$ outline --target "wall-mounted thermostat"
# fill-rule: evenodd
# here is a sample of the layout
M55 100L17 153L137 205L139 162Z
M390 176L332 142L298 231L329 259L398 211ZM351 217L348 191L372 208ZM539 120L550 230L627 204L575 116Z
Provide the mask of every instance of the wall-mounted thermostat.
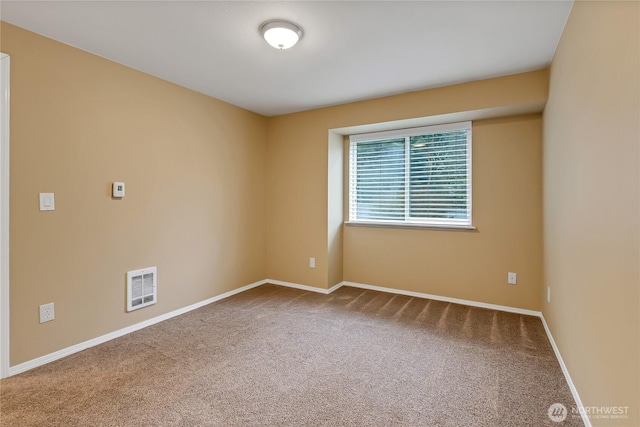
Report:
M120 198L125 196L125 186L124 182L114 182L113 185L113 197Z

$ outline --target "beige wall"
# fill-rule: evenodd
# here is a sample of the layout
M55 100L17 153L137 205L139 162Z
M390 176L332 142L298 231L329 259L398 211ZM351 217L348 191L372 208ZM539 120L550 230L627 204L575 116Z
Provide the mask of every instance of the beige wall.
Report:
M344 280L343 246L344 242L343 228L344 217L344 192L345 178L345 173L344 136L334 132L330 132L328 136L328 186L327 190L328 202L328 219L327 223L328 239L328 288L340 283Z
M539 291L542 281L541 160L541 116L537 114L503 119L484 120L473 122L472 183L473 225L477 228L476 232L379 228L347 226L344 232L344 279L349 281L534 310L539 310ZM506 283L508 271L517 272L518 284L514 287Z
M551 288L551 303L547 304L542 292L543 312L569 371L585 406L630 406L630 418L626 420L593 420L593 425L640 425L640 357L639 353L640 221L640 149L640 8L638 2L577 2L573 8L552 63L549 100L544 112L544 248L545 283Z
M347 227L342 230L344 247L331 245L331 236L341 231L338 224L341 176L328 175L328 170L341 175L334 162L342 157L340 133L347 133L349 127L424 117L438 117L442 120L459 120L464 118L506 115L529 110L540 111L546 100L548 88L548 70L541 71L435 89L271 118L268 129L267 168L267 274L269 278L308 285L326 289L335 284L340 277L335 271L341 257L344 264L344 280L538 310L541 281L541 122L539 114L506 119L478 121L474 123L473 195L475 232L382 229ZM516 287L505 284L507 271L519 272L519 283ZM316 269L309 269L308 257L316 257ZM429 254L430 260L425 262L419 254Z
M11 192L10 196L11 270L11 366L266 278L265 250L264 193L266 118L3 23L1 51L11 54ZM125 313L125 271L152 266L158 266L158 305ZM56 321L38 324L38 304L55 302ZM38 211L38 192L55 192L56 211ZM126 197L120 201L110 198L111 181L125 181Z

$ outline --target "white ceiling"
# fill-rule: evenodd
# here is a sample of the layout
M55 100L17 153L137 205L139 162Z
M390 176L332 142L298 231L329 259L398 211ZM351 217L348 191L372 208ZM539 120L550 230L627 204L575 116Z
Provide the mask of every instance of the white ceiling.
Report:
M570 1L237 1L3 1L0 6L2 20L263 115L270 116L463 82L535 70L549 65L572 5ZM263 21L276 18L291 20L303 27L304 35L299 44L285 52L273 49L259 36L258 28Z

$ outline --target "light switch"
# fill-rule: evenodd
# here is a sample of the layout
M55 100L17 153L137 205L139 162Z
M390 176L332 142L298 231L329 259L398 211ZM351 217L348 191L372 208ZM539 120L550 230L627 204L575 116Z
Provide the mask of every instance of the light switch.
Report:
M55 206L54 193L41 193L39 194L40 206L40 211L50 211L55 210Z

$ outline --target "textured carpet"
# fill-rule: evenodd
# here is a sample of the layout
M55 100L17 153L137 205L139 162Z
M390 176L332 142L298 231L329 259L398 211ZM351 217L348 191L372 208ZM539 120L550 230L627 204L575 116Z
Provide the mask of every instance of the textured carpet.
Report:
M310 426L535 426L582 425L579 419L570 415L563 423L551 422L546 412L554 402L575 405L539 318L346 287L325 295L270 285L264 285L0 382L0 425L5 426L244 426L271 425Z

